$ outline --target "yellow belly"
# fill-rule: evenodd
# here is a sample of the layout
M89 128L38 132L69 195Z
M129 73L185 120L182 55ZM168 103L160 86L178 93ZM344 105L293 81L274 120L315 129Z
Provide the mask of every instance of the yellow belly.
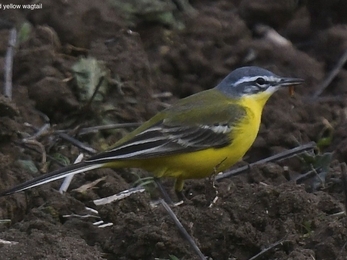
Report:
M142 168L150 172L157 177L174 177L182 180L187 179L204 178L216 172L224 171L240 160L252 145L257 135L259 129L261 114L261 108L259 109L254 102L246 102L249 107L247 110L247 115L240 123L237 128L234 128L232 132L232 142L230 146L219 148L212 148L195 152L168 156L156 158L152 158L148 160L138 161L137 167Z
M259 127L259 122L252 125L249 123L242 123L239 129L235 129L233 143L229 146L215 149L213 148L196 152L177 155L168 156L160 158L151 159L152 165L142 165L145 169L152 172L156 177L173 177L183 179L203 178L209 176L213 173L223 171L229 168L243 157L253 143L257 135Z

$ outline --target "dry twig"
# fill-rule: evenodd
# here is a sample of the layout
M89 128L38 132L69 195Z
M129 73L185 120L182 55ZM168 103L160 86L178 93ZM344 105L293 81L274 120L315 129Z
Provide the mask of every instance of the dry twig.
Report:
M264 159L238 168L224 173L222 174L217 175L215 179L216 181L233 176L236 176L245 172L251 167L255 165L257 165L270 162L282 160L293 156L302 152L314 149L316 147L316 143L314 142L310 142L310 143L296 147L294 148Z
M108 204L125 198L128 197L133 194L143 192L146 190L143 187L139 186L138 187L132 188L107 197L99 199L93 201L95 205L99 206L102 205Z
M271 245L267 248L261 251L261 252L254 256L249 259L250 260L267 259L268 259L268 254L272 251L279 247L285 245L283 244L290 242L288 241L281 240Z
M67 176L64 180L59 190L60 193L62 194L66 192L74 176L74 174ZM74 163L75 164L76 164L82 161L84 157L85 156L81 153L76 159Z
M159 202L162 205L174 222L182 236L185 238L199 257L200 259L204 260L206 259L192 237L189 234L170 207L163 199L160 199Z
M99 79L99 81L96 87L92 96L88 101L84 108L84 109L89 108L100 88L105 78L106 77L102 76Z
M346 50L341 57L336 65L333 69L329 74L327 78L325 79L319 87L317 91L314 93L313 98L317 98L330 84L340 71L346 62L347 60L347 50Z
M44 145L36 140L28 139L30 140L26 139L24 139L22 140L23 144L29 145L33 145L39 148L40 149L40 153L42 157L41 163L44 164L46 163L47 154L46 153Z
M58 133L59 136L63 139L70 142L71 143L82 150L90 154L94 154L98 152L96 150L92 148L87 146L78 140L72 137L65 133Z
M14 53L15 53L14 49L16 44L17 34L17 30L13 27L10 32L9 43L6 55L5 64L5 77L4 75L5 80L4 89L4 95L7 97L11 100L12 100L12 79L13 63Z

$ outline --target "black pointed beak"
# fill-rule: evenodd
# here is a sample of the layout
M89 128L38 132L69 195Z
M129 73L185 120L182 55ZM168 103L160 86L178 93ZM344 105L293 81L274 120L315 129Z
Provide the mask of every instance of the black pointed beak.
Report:
M301 84L305 81L304 80L299 78L282 78L279 83L279 85L284 87L287 86L291 86Z

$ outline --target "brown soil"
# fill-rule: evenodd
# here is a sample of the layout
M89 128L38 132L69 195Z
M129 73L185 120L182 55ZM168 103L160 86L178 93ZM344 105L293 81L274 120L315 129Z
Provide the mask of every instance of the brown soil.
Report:
M296 158L255 166L243 174L217 183L219 198L213 207L208 207L213 197L207 180L191 180L186 182L185 193L190 201L172 209L205 255L212 259L248 259L267 248L273 247L255 259L346 259L347 221L344 212L345 196L341 173L341 163L347 162L346 101L347 70L343 67L334 80L318 97L314 96L347 47L346 5L341 1L273 1L246 0L190 1L195 11L183 10L173 3L174 24L163 23L159 20L148 20L140 13L132 22L116 8L111 9L107 1L49 1L44 1L42 10L1 10L0 33L0 68L3 72L9 34L8 22L20 24L26 19L33 25L28 40L21 42L15 54L13 72L13 100L0 98L0 191L40 174L29 170L25 163L34 162L40 171L47 172L59 166L50 158L42 163L42 146L50 157L61 153L73 162L79 152L77 148L57 135L55 130L74 129L68 133L75 136L78 128L113 123L139 122L149 118L174 100L214 86L234 68L250 64L267 68L280 75L305 78L305 85L296 88L294 97L290 98L286 91L277 92L266 105L258 138L244 159L250 163L312 141L320 143L314 163L305 163ZM131 170L116 171L105 169L76 176L68 193L61 196L57 191L61 182L56 182L21 193L0 199L0 219L11 219L11 224L1 224L1 239L19 243L0 247L1 259L167 259L174 256L180 259L198 259L196 255L163 208L150 206L150 200L158 195L153 189L104 206L95 206L91 200L111 195L131 187L138 176L149 176L146 172ZM71 67L82 56L94 57L106 64L112 84L102 102L95 102L90 106L79 100ZM103 150L131 129L122 129L88 134L76 138L98 150ZM98 228L92 224L97 220L63 216L71 214L86 214L85 205L97 209L103 221L113 223L112 227ZM25 144L21 140L35 134L45 123L50 123L50 130L36 139L37 143ZM284 44L274 40L262 24L273 28L290 42ZM92 188L82 193L72 190L106 176ZM303 181L294 182L309 171L316 166L320 179L315 175ZM170 91L173 96L156 98L152 95ZM165 185L170 189L172 180L164 180ZM1 75L0 88L4 87Z

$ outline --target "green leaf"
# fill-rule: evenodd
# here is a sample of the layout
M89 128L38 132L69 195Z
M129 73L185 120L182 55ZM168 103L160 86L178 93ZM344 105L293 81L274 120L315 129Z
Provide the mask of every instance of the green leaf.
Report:
M24 169L28 172L34 175L38 173L39 172L36 166L32 160L17 160L17 163Z
M29 39L32 30L32 26L29 22L25 21L20 26L18 33L17 40L18 38L17 44L19 45L25 42Z
M109 75L109 71L105 66L104 62L98 60L92 57L82 58L72 66L73 73L77 83L78 94L80 101L89 101L95 92L101 78L101 77L105 77L101 84L94 98L94 101L103 101L107 93L108 88L108 84L107 79Z

